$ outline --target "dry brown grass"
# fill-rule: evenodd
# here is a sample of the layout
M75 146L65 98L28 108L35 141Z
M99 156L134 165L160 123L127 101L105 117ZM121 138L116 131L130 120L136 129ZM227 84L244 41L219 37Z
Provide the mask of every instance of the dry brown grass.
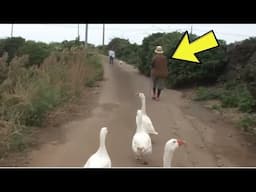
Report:
M41 125L47 113L62 103L78 97L84 89L86 85L90 86L93 85L96 80L100 80L103 73L102 67L98 57L94 55L89 57L86 56L85 50L80 49L78 50L52 53L48 58L46 58L39 68L35 67L25 68L27 60L27 56L19 57L14 58L9 67L8 72L8 76L0 86L1 91L0 94L0 141L0 158L6 151L19 150L25 148L29 140L30 131L29 127L36 127Z

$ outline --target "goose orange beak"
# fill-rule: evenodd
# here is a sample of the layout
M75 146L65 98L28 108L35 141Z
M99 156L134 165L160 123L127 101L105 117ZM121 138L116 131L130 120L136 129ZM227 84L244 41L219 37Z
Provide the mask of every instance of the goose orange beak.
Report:
M179 145L180 146L185 144L187 143L183 140L179 139L177 141Z

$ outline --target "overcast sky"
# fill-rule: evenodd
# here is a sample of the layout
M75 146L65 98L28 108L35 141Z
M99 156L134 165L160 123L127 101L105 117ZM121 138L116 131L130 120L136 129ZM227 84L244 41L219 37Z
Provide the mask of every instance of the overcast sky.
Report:
M246 39L247 38L256 36L256 24L105 24L105 44L107 44L112 38L117 37L128 39L132 43L136 43L141 44L144 37L157 32L169 32L176 31L185 32L186 30L190 32L192 26L192 32L199 36L200 36L212 30L215 32L217 39L222 39L229 43ZM27 40L31 40L47 42L60 42L64 40L73 40L77 37L78 33L78 24L14 24L13 31L13 36L21 36ZM102 45L103 28L103 24L88 24L88 42L97 45ZM11 24L0 24L0 38L5 38L11 36ZM80 24L79 29L80 38L83 42L85 38L85 24Z

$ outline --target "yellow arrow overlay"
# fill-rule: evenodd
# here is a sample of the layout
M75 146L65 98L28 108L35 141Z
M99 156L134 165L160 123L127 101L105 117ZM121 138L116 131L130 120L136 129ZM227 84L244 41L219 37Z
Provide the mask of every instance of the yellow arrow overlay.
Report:
M172 57L174 59L183 60L192 62L196 63L200 63L199 59L194 55L197 53L202 52L219 46L218 41L217 41L214 33L213 30L209 32L196 39L196 40L191 43L189 42L188 33L187 31L186 31L176 49Z

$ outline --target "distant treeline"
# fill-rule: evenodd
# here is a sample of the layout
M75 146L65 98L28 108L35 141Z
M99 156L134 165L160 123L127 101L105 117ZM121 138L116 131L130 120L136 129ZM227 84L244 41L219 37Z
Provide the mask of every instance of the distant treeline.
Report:
M9 63L15 56L29 55L29 61L27 64L28 66L35 65L40 65L46 57L48 57L51 52L56 50L57 51L61 51L65 49L69 50L73 47L82 47L84 43L80 41L76 40L68 41L66 40L60 43L56 42L49 43L49 44L42 42L37 42L29 40L25 40L24 38L20 37L14 37L10 38L0 39L0 57L2 57L4 53L8 54L8 58L7 62ZM87 45L90 47L95 47L91 44Z

